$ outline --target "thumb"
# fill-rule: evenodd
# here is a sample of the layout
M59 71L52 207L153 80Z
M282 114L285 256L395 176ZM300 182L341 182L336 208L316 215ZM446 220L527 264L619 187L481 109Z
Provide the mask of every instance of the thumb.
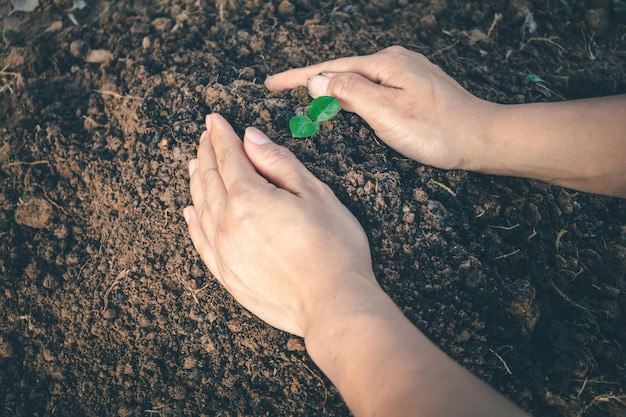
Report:
M336 97L344 110L356 113L360 116L375 130L383 128L388 121L388 117L393 115L393 107L396 103L397 95L400 89L381 85L355 73L325 73L310 77L308 84L308 89L311 96L316 97L326 95Z
M276 186L297 195L301 194L305 191L310 188L309 184L313 181L319 181L295 156L290 150L273 142L261 131L253 127L248 127L245 132L244 139L244 149L249 159L261 175Z

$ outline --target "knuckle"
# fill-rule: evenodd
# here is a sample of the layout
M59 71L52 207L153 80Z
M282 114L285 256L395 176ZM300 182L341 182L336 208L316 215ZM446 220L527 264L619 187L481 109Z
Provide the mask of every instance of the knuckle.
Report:
M323 201L327 201L330 198L334 198L335 195L332 189L324 182L317 179L311 181L307 181L303 186L309 193L315 196Z
M204 203L200 204L196 204L195 207L196 212L198 217L201 221L206 221L206 219L210 219L212 216L208 206Z
M271 149L267 149L267 153L265 156L265 168L268 172L272 172L274 176L281 178L284 182L295 181L301 176L301 171L299 168L300 163L292 152L287 148L280 146L276 146Z
M223 146L217 149L216 150L216 158L218 165L219 166L223 166L227 160L228 161L232 157L235 152L235 148L232 146Z
M205 184L212 184L214 183L216 178L220 178L220 174L217 168L213 167L210 167L203 172L202 179L202 183Z
M345 99L351 96L360 80L360 76L356 74L352 73L342 73L334 77L330 80L328 88L331 95L337 97Z
M315 178L311 181L309 181L309 186L314 190L321 196L329 194L334 194L332 190L328 184L323 181L322 181L317 178Z
M393 63L394 66L401 65L407 65L411 63L416 61L422 63L427 62L431 62L424 55L418 52L412 51L402 46L396 45L384 49L378 53L387 56L388 62Z
M397 65L397 60L403 61L408 57L416 53L413 52L403 47L398 45L394 45L384 49L379 52L379 54L385 56L386 62L393 65Z
M398 45L393 45L382 50L381 53L392 54L390 55L404 54L408 52L408 50L402 46Z
M229 190L229 213L232 217L233 222L236 224L242 224L250 220L254 212L254 208L258 201L256 201L252 188L243 183L239 183Z
M292 152L288 149L279 145L275 145L277 146L266 147L266 154L264 155L265 159L270 166L278 164L283 161L292 159L294 156Z

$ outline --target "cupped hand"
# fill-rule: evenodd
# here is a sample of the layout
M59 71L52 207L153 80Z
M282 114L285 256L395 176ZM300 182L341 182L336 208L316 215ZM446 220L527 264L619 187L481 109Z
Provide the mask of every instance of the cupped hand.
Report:
M343 109L359 114L374 130L377 136L398 152L416 161L446 169L472 169L475 160L481 159L480 147L484 131L494 105L472 95L439 68L422 55L398 46L393 46L372 55L342 58L302 68L294 69L268 77L264 83L270 91L279 91L307 85L311 96L331 95L339 99Z
M325 184L320 181L301 164L289 150L274 143L258 129L248 128L242 142L225 119L214 113L206 118L206 131L201 135L197 158L189 163L191 194L193 202L184 212L194 246L212 273L241 304L270 325L300 336L305 336L307 329L320 313L356 285L366 283L377 287L372 270L368 240L360 224Z

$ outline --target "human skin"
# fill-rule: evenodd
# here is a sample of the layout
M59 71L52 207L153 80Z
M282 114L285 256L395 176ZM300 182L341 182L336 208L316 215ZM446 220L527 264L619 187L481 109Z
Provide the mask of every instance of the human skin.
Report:
M526 415L507 399L450 359L409 322L377 283L373 273L367 237L356 219L338 200L329 188L314 176L285 148L274 143L258 129L248 128L242 142L225 119L216 114L206 117L207 129L200 138L197 158L189 162L190 184L193 205L183 210L194 246L216 279L246 308L271 325L304 338L309 355L336 386L355 416L520 416Z
M516 176L536 179L577 190L626 198L626 95L552 103L533 103L514 105L495 104L475 97L422 55L395 45L372 55L342 58L288 71L268 77L265 82L268 89L278 91L307 85L311 96L330 95L337 97L345 110L357 113L373 128L379 138L400 153L414 160L443 169L462 169L491 174Z

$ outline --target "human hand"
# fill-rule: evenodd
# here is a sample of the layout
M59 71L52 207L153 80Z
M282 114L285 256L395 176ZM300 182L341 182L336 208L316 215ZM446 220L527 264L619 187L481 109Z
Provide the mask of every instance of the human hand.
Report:
M445 169L473 169L481 166L481 147L487 122L494 104L475 97L422 55L398 46L394 46L368 56L342 58L302 68L294 69L268 77L264 83L270 91L278 91L307 85L311 96L330 95L339 99L343 109L357 113L370 125L381 139L398 152L417 161Z
M303 166L289 150L272 142L256 128L247 128L243 144L224 117L214 114L206 118L207 130L201 135L197 158L189 163L191 194L194 205L186 208L184 213L195 248L212 273L242 305L271 325L302 337L317 318L336 310L333 303L342 303L342 294L349 294L354 287L365 285L379 288L373 275L367 238L359 223L328 187Z

